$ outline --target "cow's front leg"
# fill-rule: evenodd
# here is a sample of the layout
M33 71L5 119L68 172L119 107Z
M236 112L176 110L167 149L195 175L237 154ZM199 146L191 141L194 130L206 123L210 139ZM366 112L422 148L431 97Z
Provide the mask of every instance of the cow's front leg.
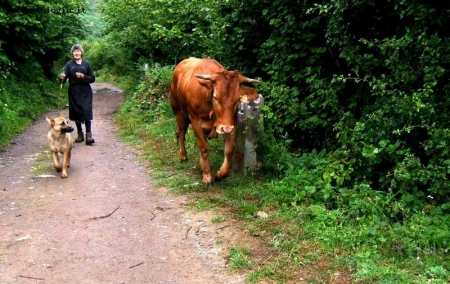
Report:
M206 184L210 184L212 181L211 170L208 158L209 152L209 146L208 149L203 149L203 150L200 148L201 153L200 158L200 164L202 172L202 181Z
M230 171L233 154L234 154L235 144L236 131L233 131L233 133L226 135L224 135L224 140L225 144L224 149L224 161L218 172L216 173L215 178L215 179L219 181L224 179L229 175Z
M192 122L192 127L194 131L194 133L197 139L198 146L200 151L200 161L199 161L202 172L202 179L205 184L210 184L212 181L210 164L208 159L209 155L210 149L209 143L207 141L206 136L201 126L200 122L195 122L197 123Z

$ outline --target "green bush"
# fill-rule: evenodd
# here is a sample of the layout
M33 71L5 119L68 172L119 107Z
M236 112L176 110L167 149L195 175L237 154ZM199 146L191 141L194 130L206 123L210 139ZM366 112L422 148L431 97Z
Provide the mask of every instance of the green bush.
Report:
M41 72L32 72L30 67L30 71L26 74L30 77L29 81L7 72L2 72L0 79L0 146L5 146L21 131L32 122L44 111L57 107L58 103L57 92L58 88L57 84L53 84L46 79ZM50 96L45 94L50 92Z
M132 95L124 104L120 111L121 114L132 113L139 114L141 122L151 123L162 115L167 112L171 113L168 97L170 89L170 85L174 66L166 66L162 67L158 64L150 66L145 64L143 70L144 75Z

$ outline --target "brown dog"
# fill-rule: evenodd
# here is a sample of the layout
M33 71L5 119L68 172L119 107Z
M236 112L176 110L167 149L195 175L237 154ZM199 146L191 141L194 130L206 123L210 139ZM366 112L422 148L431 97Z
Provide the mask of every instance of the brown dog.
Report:
M52 155L55 169L59 172L62 170L61 178L68 178L67 169L70 165L71 153L73 142L72 137L70 133L74 130L68 123L64 117L49 118L47 117L46 119L49 125L48 142ZM62 168L59 160L59 153L63 154L63 163Z

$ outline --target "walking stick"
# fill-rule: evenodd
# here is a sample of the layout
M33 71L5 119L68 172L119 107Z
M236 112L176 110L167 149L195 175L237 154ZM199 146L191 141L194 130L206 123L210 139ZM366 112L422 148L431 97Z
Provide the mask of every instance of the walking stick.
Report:
M58 116L61 116L60 112L61 104L62 91L62 87L63 85L62 80L60 80L60 89L58 99Z

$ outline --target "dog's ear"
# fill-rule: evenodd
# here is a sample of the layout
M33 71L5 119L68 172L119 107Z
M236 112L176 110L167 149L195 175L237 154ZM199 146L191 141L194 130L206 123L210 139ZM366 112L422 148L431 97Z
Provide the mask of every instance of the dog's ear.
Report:
M50 126L51 124L51 126L55 125L55 122L53 118L46 117L46 119Z

